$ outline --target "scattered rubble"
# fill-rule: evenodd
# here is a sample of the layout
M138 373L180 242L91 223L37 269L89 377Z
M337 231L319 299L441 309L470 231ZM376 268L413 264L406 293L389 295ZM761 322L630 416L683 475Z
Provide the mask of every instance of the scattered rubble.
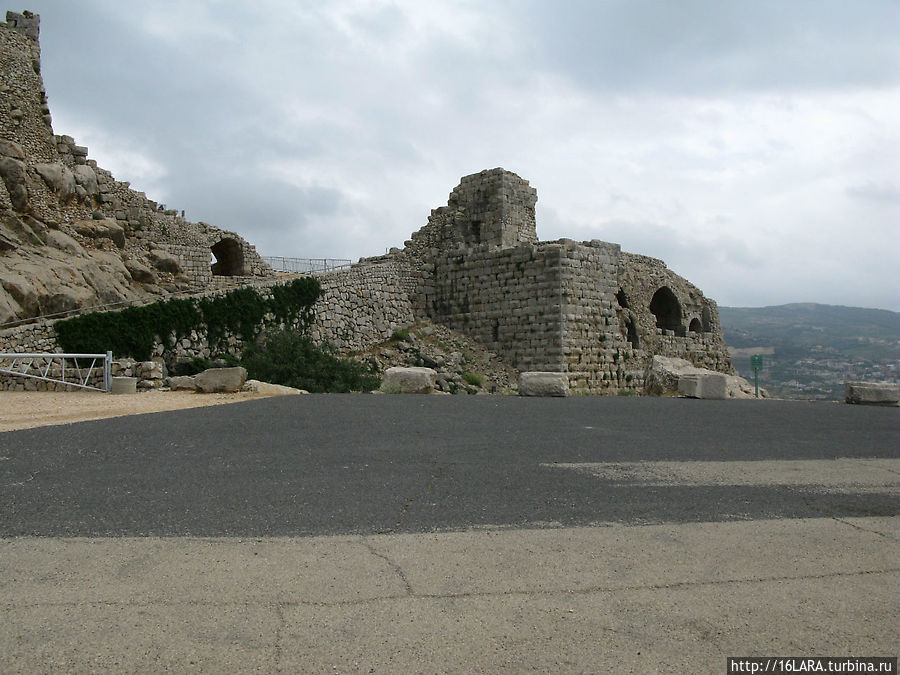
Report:
M465 335L441 325L428 322L419 322L407 330L395 331L392 338L356 355L357 359L372 365L381 373L394 366L432 368L435 372L435 391L454 394L505 393L515 393L517 389L518 372L495 355Z

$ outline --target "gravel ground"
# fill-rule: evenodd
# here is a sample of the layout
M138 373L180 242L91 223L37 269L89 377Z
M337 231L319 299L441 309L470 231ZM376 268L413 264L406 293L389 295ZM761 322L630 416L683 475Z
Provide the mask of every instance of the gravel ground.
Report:
M152 392L129 395L112 395L99 392L84 391L74 392L12 392L2 391L0 395L0 432L14 430L147 413L232 403L259 398L266 398L264 394L245 392L229 394L200 394L192 392Z

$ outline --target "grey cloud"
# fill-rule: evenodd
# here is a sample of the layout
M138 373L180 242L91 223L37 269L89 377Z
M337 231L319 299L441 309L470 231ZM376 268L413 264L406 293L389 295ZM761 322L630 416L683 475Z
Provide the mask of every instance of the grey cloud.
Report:
M849 3L839 0L755 0L751 2L720 2L716 0L640 0L625 2L596 2L592 0L564 0L550 4L534 0L531 12L518 13L528 21L528 30L540 37L536 59L575 76L589 86L597 89L675 91L681 93L718 91L896 84L900 78L900 43L896 38L900 25L900 4L889 0Z
M280 251L284 245L278 241L296 241L302 234L309 235L308 227L313 226L327 228L321 224L343 209L344 197L338 190L316 185L297 187L263 176L252 170L244 172L183 172L173 177L169 206L180 209L179 204L190 204L190 210L185 214L189 219L209 222L225 229L254 233L251 241L264 253L268 251L283 255L292 255Z
M848 219L878 223L885 233L899 196L881 149L893 142L887 106L900 83L900 4L894 0L516 0L515 3L377 3L262 0L251 5L210 1L28 0L41 17L44 72L57 134L78 132L60 124L71 119L104 136L106 151L146 157L166 174L152 183L163 194L149 194L190 216L239 232L266 254L367 256L401 243L444 201L460 176L500 164L530 180L540 192L538 236L612 239L625 249L659 257L716 298L759 298L762 305L797 299L832 302L845 285L816 260L790 281L741 233L758 213L772 220L771 247L791 248L790 228L815 228L809 221L838 201ZM792 135L819 123L800 104L784 115L751 121L770 125L777 148L747 145L752 126L727 123L770 91L785 107L811 100L810 89L833 89L820 109L836 125L845 123L848 153L870 143L853 167L834 153L834 166L802 155L810 149ZM815 208L764 212L755 207L770 194L770 172L789 182L810 183L804 199L823 201ZM710 210L742 215L705 239L668 227ZM709 199L691 181L735 171L734 204ZM834 113L830 99L871 112L869 132ZM624 217L601 230L568 224L551 209L585 220L606 213ZM819 192L799 166L820 166L830 184L849 187ZM888 104L869 109L855 91L879 88ZM897 274L886 267L867 287L887 287ZM703 113L690 99L714 97L723 102ZM710 144L697 145L698 128L711 130ZM572 182L547 177L572 171ZM140 176L116 175L140 186Z
M872 181L868 181L862 184L848 187L846 191L850 197L867 202L872 202L878 204L900 206L900 187L888 184L877 184Z

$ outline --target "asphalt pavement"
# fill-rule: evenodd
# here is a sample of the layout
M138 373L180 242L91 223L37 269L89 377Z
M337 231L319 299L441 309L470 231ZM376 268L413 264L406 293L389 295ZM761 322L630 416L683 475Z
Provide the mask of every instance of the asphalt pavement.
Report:
M583 397L559 398L318 395L287 397L3 433L0 437L0 568L2 672L63 671L461 672L522 671L610 672L724 672L726 655L805 654L897 655L900 410L827 403Z

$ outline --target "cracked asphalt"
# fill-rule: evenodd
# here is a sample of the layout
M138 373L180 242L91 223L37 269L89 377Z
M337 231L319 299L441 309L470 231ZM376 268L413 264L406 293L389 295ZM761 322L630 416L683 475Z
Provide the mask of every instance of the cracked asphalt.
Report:
M573 672L723 672L728 655L897 655L900 477L898 409L780 401L697 401L681 399L344 396L326 395L278 398L0 434L0 644L5 672L237 671L388 672L554 671Z

